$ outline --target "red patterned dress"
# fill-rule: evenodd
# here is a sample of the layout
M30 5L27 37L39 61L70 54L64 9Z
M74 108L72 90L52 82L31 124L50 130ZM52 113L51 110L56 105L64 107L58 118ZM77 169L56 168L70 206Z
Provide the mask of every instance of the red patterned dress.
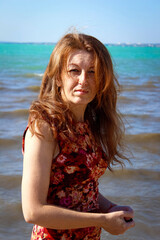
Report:
M50 181L47 200L49 204L60 206L70 209L82 212L99 212L98 197L98 180L100 176L104 173L107 167L107 160L105 155L100 147L98 147L92 134L87 123L80 122L75 124L74 128L75 132L75 137L67 136L60 132L58 139L59 147L60 151L57 157L52 161L50 177ZM101 229L97 227L91 227L67 230L58 230L45 228L40 226L34 225L32 233L31 240L68 240L72 239L79 240L99 240L100 238ZM25 134L24 132L23 141L23 148L24 146L24 140Z

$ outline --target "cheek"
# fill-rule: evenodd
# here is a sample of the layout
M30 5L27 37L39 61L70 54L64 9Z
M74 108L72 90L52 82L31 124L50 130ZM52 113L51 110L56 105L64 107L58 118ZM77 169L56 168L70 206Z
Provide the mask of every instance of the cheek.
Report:
M71 79L66 79L64 83L63 84L63 88L65 92L72 91L72 90L76 85L76 81L74 81Z
M91 89L92 87L92 93L93 91L96 95L97 89L96 81L94 80L90 83Z

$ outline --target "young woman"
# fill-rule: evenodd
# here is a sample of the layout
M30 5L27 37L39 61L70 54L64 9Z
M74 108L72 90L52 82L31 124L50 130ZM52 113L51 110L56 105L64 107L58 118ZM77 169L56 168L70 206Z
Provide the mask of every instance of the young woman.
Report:
M134 227L133 214L133 210L127 206L119 206L106 199L98 190L98 179L104 173L106 169L112 170L112 165L119 163L122 165L125 158L122 152L122 138L121 121L116 109L118 83L113 71L112 60L106 48L100 41L93 37L83 34L67 34L58 42L51 55L49 63L43 77L39 96L38 100L33 102L30 108L30 112L28 126L23 137L24 166L23 170L22 189L22 205L25 220L29 223L34 223L31 239L41 240L58 239L64 240L69 239L100 239L101 228L114 235L122 234L131 227Z

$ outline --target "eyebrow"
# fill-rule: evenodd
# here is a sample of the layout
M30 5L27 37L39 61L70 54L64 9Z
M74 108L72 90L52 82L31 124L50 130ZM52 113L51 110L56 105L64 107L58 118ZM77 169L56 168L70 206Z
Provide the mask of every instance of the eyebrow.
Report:
M78 65L73 63L69 63L68 66L78 66Z
M79 67L79 65L73 63L69 63L68 66L69 67L74 66ZM94 65L92 65L88 68L91 69L89 68L94 68Z

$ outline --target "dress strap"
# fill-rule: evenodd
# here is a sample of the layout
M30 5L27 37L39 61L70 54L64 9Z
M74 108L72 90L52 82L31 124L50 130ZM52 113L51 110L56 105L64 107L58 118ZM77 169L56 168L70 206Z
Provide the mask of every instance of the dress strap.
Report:
M23 134L22 141L22 154L24 154L24 150L25 142L25 136L27 131L29 127L30 126L27 126Z

